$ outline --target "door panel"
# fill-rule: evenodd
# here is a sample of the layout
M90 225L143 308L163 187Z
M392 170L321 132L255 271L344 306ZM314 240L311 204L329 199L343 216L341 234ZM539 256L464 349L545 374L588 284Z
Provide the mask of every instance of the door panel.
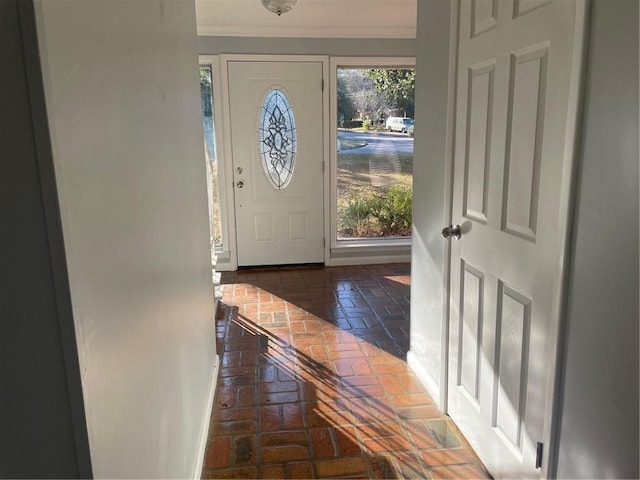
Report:
M496 377L498 395L494 397L495 418L493 422L505 439L515 452L522 453L522 434L521 429L524 419L525 405L523 395L527 390L527 382L528 344L531 301L500 281L498 287L499 297L497 327L498 329Z
M323 149L322 62L253 62L231 61L228 65L235 206L238 258L238 266L318 263L324 261L323 198ZM265 165L282 165L278 162L285 157L284 151L295 150L292 179L280 188L270 180L263 164L262 150L267 149ZM273 89L278 89L290 104L295 130L281 130L290 121L285 119L287 106L280 105L277 110L264 112L267 108L265 100ZM263 138L259 136L261 116L265 118Z
M499 0L474 0L471 7L472 8L471 21L472 21L471 28L471 36L474 37L491 29L497 25L497 15Z
M538 206L540 161L544 120L545 93L546 87L546 61L548 50L547 45L512 54L511 61L507 132L508 151L505 160L505 187L503 191L503 229L514 234L519 235L534 241Z
M453 204L452 223L462 225L463 236L452 243L451 286L449 412L495 478L536 478L541 472L535 468L536 442L544 441L544 427L550 412L545 398L556 367L550 362L555 348L551 322L554 288L558 284L563 253L558 232L562 177L570 158L566 153L572 57L576 1L554 1L520 0L478 1L462 0L460 10Z
M469 96L467 116L468 130L466 141L465 187L464 194L464 212L467 217L486 224L489 172L489 161L491 153L491 140L493 97L493 90L495 63L494 60L469 68Z
M483 273L462 261L461 296L461 325L460 334L458 385L463 387L472 402L479 406L480 369L482 338L482 311L484 278Z

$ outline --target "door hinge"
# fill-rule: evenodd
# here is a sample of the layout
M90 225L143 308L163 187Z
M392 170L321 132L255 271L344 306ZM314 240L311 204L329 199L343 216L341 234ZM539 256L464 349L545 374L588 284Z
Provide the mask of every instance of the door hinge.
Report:
M321 81L321 91L325 92L324 91L325 85L325 82L323 78Z
M541 469L542 465L543 455L543 451L544 447L542 442L537 442L536 447L537 447L536 451L536 455L535 468L537 469Z

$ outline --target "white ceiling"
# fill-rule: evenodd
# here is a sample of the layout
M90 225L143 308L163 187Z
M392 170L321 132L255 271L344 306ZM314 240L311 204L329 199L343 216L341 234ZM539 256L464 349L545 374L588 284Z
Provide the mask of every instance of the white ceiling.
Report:
M196 0L198 35L268 37L316 37L339 38L415 38L417 0L299 0L293 10L279 17L265 9L259 0Z

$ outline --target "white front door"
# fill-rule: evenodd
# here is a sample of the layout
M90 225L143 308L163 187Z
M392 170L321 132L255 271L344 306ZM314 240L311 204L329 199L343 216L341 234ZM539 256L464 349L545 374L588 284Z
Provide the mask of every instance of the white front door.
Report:
M238 259L238 266L246 266L318 263L324 262L323 191L323 94L322 90L323 64L319 62L261 62L229 61L228 66L229 94Z
M581 48L574 39L577 0L463 0L460 5L457 75L453 223L461 225L462 238L452 240L448 411L495 478L534 478L543 474L536 467L537 444L547 438L552 404L549 393L555 370L557 331L553 320L561 283L563 251L561 203L567 196L573 136L571 126L574 50Z

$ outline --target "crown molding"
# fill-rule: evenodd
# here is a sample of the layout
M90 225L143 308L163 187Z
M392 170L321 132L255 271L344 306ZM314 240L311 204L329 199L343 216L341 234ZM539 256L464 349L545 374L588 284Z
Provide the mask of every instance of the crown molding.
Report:
M368 38L389 39L416 39L416 29L411 27L390 27L386 26L354 27L332 26L307 26L291 27L257 26L199 25L197 31L199 36L251 37L272 37L295 38L359 38L364 39Z

